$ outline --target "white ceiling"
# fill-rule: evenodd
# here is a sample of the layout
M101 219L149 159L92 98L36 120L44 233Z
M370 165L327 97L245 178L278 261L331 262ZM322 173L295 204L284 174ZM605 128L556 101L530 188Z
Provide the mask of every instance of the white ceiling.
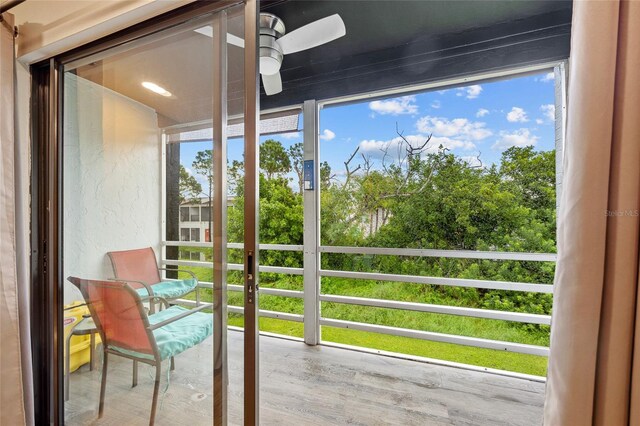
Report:
M192 27L170 36L94 62L75 69L77 75L108 88L155 109L159 115L161 126L190 123L210 119L212 115L212 101L214 62L213 57L213 48L214 40L210 37L197 32ZM242 110L242 94L243 49L228 43L228 90L235 95L228 98L241 101L230 101L228 107L229 115L240 114ZM171 97L161 96L143 87L143 81L153 82L172 93ZM240 36L242 32L242 17L231 17L228 24L229 33Z

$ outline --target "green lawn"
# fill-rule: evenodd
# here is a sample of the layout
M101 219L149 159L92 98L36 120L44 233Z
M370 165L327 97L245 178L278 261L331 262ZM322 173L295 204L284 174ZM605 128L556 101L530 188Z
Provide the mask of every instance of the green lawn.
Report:
M408 311L333 303L323 303L321 309L323 317L442 333L546 346L550 343L548 327L536 328L504 321ZM394 352L541 376L546 376L547 361L545 357L422 340L340 328L322 327L322 340L385 351ZM466 306L464 298L444 297L429 286L414 284L333 278L322 278L322 293L416 302ZM303 300L267 295L260 295L260 309L299 314L303 314ZM267 318L260 318L260 330L297 337L303 336L303 325L299 323ZM261 287L302 290L301 276L279 276L279 280L273 280L273 274L261 282ZM202 281L212 281L212 270L205 268L191 268ZM229 305L243 306L242 293L229 292ZM242 315L229 314L229 325L242 326ZM201 300L212 301L212 292L208 289L201 289ZM230 283L237 282L239 275L232 271L229 278Z
M547 369L547 358L538 356L499 351L416 339L396 336L323 326L321 330L322 341L332 342L373 349L455 362L534 375L545 376ZM296 337L303 337L303 324L268 318L260 318L260 329L264 331ZM230 314L229 319L229 325L243 327L242 315Z

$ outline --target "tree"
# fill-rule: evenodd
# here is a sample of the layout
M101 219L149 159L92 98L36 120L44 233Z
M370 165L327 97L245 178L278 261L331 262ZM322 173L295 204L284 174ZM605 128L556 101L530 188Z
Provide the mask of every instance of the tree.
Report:
M280 142L272 139L267 139L260 147L260 167L265 173L267 179L271 179L276 175L283 175L291 171L291 162L287 152Z
M328 162L325 161L320 164L320 178L321 190L327 190L331 184L331 179L335 177L332 174L332 170Z
M213 170L213 165L212 150L204 150L197 153L192 165L195 172L205 177L208 186L206 194L208 198L208 207L210 211L208 224L208 228L211 236L212 228L212 213L211 209L212 203L214 177Z
M260 177L259 204L259 239L261 243L272 244L303 244L303 215L302 196L294 192L290 186L288 180L282 177L268 179L261 172ZM228 223L228 238L230 242L241 242L244 234L244 196L241 184L236 189L236 198L229 208ZM297 252L268 250L260 253L262 264L274 266L302 267L302 254ZM232 253L230 259L237 254Z
M289 147L288 152L291 161L292 167L297 176L298 180L299 193L302 194L304 189L304 161L303 144L300 142Z
M244 174L244 161L233 160L231 165L227 165L228 169L227 170L228 193L232 193L238 196L242 196L244 192L244 184L243 180Z
M302 194L304 189L304 167L303 144L300 142L289 147L288 152L291 162L293 171L295 172L298 180L299 193ZM320 164L320 181L321 189L325 190L329 187L331 178L332 180L331 168L327 161L325 161Z
M320 179L316 183L321 189L321 245L419 248L522 252L555 252L555 152L536 152L532 147L508 149L498 165L472 165L451 153L444 147L432 150L427 137L417 140L406 137L396 128L397 139L382 148L380 156L363 154L357 149L345 158L344 171L336 178L327 162L318 163ZM301 244L303 236L302 194L304 190L304 161L303 144L299 143L285 149L279 141L269 140L262 145L260 184L260 239L262 243ZM499 261L455 258L384 256L348 256L335 254L322 257L322 268L338 270L377 271L384 273L534 283L551 283L555 268L552 262ZM403 297L426 303L458 303L463 306L545 314L550 313L552 301L551 295L449 286L412 286ZM233 162L229 167L229 180L235 182L236 202L229 208L229 241L241 241L243 229L243 203L242 162ZM265 251L261 255L264 264L279 266L302 266L301 253ZM285 174L294 170L299 186L291 188ZM517 325L543 334L546 326ZM268 274L265 281L282 280L282 276Z
M195 177L188 172L185 167L181 163L179 173L179 201L181 205L186 202L197 198L202 192L202 187Z
M518 197L520 203L533 211L535 217L543 222L555 224L556 192L555 151L535 151L531 145L527 147L512 147L503 152L500 167L500 173L506 186ZM555 226L551 226L549 237L555 233Z

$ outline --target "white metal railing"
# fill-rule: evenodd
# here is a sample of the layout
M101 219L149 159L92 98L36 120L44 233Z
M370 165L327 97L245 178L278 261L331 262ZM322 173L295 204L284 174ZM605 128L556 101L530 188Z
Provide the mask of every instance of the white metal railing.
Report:
M546 315L442 305L324 294L318 293L318 310L321 302L326 302L451 315L543 325L550 325L552 316ZM319 325L408 337L432 341L543 356L548 356L549 351L548 347L418 330L327 318L317 315ZM524 292L553 294L553 285L546 284L436 277L396 274L318 269L318 276L398 282ZM355 247L319 246L319 253L353 254L358 255L386 255L399 256L502 260L548 262L555 262L556 254L478 251ZM259 316L303 323L307 326L304 315L264 310L259 310ZM260 294L305 299L305 292L261 287ZM261 265L258 271L294 275L304 275L304 268L280 267ZM164 265L186 266L212 268L212 262L162 259ZM260 244L260 250L287 251L303 252L303 245ZM213 248L211 243L167 241L162 245L176 247ZM228 283L228 291L243 292L245 286ZM243 314L243 307L229 305L228 312ZM227 264L230 271L242 271L244 266L240 264ZM243 249L242 243L228 243L227 249ZM213 284L209 282L199 282L201 288L212 288ZM182 298L180 302L189 305L196 303Z
M472 288L515 291L542 293L552 293L553 289L551 285L545 284L537 284L497 281L451 278L417 276L398 274L359 272L328 270L320 269L321 276L387 281L439 285L447 286L468 287Z
M458 250L420 249L394 248L362 247L328 246L319 246L319 252L324 253L359 254L404 256L415 257L437 257L454 258L477 259L502 260L537 261L556 261L556 254L540 253L529 253L486 251Z
M265 287L260 288L260 293L270 295L285 297L298 298L303 298L305 293L301 291L291 290L277 289ZM228 291L240 292L244 292L244 286L232 284L227 284ZM199 282L199 287L204 288L213 288L213 283L209 282Z

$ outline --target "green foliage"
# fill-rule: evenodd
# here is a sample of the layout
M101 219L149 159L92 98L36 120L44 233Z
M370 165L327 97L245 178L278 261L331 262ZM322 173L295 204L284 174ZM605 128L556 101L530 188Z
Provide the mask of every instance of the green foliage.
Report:
M345 163L347 173L337 180L327 162L320 164L321 206L321 245L552 253L556 251L555 152L539 152L530 147L515 147L504 151L500 164L487 167L474 167L443 149L430 153L410 148L403 157L376 168L365 156L363 165ZM547 284L553 283L555 268L554 262L506 261L419 257L323 254L321 268L328 269ZM260 243L303 244L302 176L303 170L302 144L295 144L286 151L278 141L268 140L261 146L260 167ZM322 293L543 314L551 314L552 295L446 286L322 278ZM540 345L547 345L549 340L548 326L329 303L322 303L323 316L361 322ZM546 368L545 358L491 351L348 330L325 329L324 339L374 348L543 375ZM229 168L229 177L236 199L229 209L228 241L242 242L244 197L241 162L234 161ZM263 265L302 267L302 252L263 251L259 254ZM261 309L295 313L303 313L302 300L270 296L260 298ZM263 286L302 290L302 277L260 273ZM300 335L299 325L263 319L267 330ZM298 181L294 191L285 175L294 170ZM242 262L241 252L231 250L229 256L230 262ZM242 279L237 272L230 272L230 282ZM233 295L233 303L243 303L240 295Z
M299 193L302 194L304 188L303 184L304 170L304 159L303 144L299 142L290 146L287 152L290 159L292 168L296 175L297 179Z
M282 178L274 178L270 180L261 175L260 184L260 242L267 244L282 244L299 245L303 244L303 216L302 195L293 192L286 179ZM295 267L302 267L302 253L283 251L261 251L261 264L276 266ZM270 277L270 279L278 279L276 277Z
M202 192L202 187L195 177L188 172L183 165L180 165L179 174L179 198L180 204L197 198Z
M277 175L282 175L288 173L291 169L291 161L286 149L282 146L281 142L271 139L269 139L260 145L260 167L265 173L268 179L270 179Z
M346 235L352 236L351 241L344 241L343 245L362 245L376 247L386 247L527 252L555 252L555 152L535 152L532 147L520 148L514 147L504 152L500 167L476 168L443 150L424 156L418 161L413 158L404 169L394 164L383 171L374 171L352 180L351 188L332 186L330 196L322 199L323 216L329 214L327 226L323 231L323 244L340 245ZM554 273L553 263L512 261L475 261L467 259L423 258L404 258L396 256L360 257L323 256L323 268L348 269L428 276L552 284ZM431 288L445 299L454 295L466 301L466 306L546 314L551 314L551 296L546 294L530 294L439 286ZM369 223L367 236L361 236L363 229L361 212L370 213L377 210L388 213L388 220L374 233ZM525 326L546 331L547 326ZM335 203L347 208L335 209ZM526 327L516 323L513 327Z
M213 176L212 155L212 150L205 150L197 153L192 165L194 172L203 176L206 180L209 186L208 190L210 194L213 186L213 182L214 174Z
M204 177L207 183L206 193L208 200L208 206L212 206L213 196L214 175L213 170L213 154L212 150L205 150L197 153L192 165L194 171ZM211 233L212 227L212 223L213 217L210 213L208 228Z
M260 168L265 173L260 173L259 236L261 244L286 244L299 245L303 243L303 216L302 195L293 191L287 178L279 175L290 170L290 160L280 142L269 139L261 145ZM244 194L244 185L240 178L240 171L243 167L242 163L234 161L229 174L234 176L236 197L228 212L228 241L239 242L243 240ZM302 253L279 251L261 251L259 260L262 264L274 266L297 267L302 267ZM263 279L267 281L276 279L276 276L266 275ZM239 254L235 254L233 258L240 262Z
M328 189L331 184L332 175L332 171L330 165L325 161L320 164L320 178L321 190L325 190Z

